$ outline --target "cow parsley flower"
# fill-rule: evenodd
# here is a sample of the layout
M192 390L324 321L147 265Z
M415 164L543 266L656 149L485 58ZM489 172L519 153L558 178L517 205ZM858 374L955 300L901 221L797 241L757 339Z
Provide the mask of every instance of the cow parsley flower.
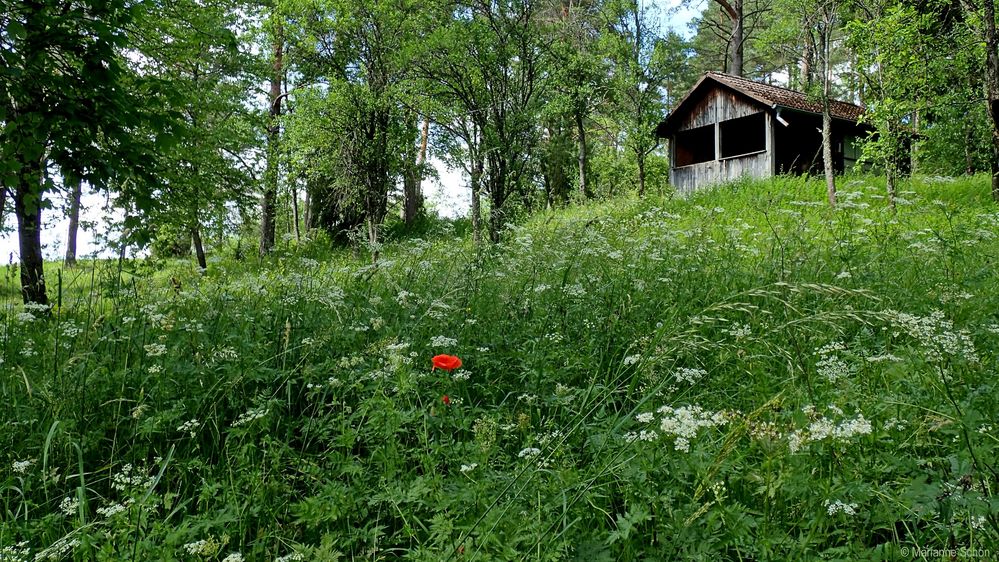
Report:
M193 542L184 544L182 547L186 552L192 555L202 555L205 548L208 544L207 540L202 539Z
M79 506L79 499L75 497L66 497L60 502L59 509L62 513L68 516L72 516L77 513ZM1 556L0 560L4 560Z
M177 431L184 433L188 433L192 438L196 436L196 432L198 428L200 428L202 424L196 419L192 419L185 422L178 427Z
M122 466L119 472L112 476L112 488L120 491L124 491L137 488L142 489L149 488L155 480L155 477L145 475L138 469L129 463Z
M16 461L12 462L12 469L14 473L19 474L23 474L27 473L28 469L33 465L35 461L28 459L30 460Z
M257 408L251 409L240 415L239 418L232 423L232 427L237 427L248 424L267 415L269 413L269 409L263 406Z
M839 500L832 501L826 500L824 505L827 507L827 511L829 515L834 515L838 513L843 513L850 516L855 515L859 504L853 503L844 503Z
M856 372L856 368L845 361L836 354L846 349L846 346L841 342L832 342L817 350L817 354L821 358L816 363L816 369L819 375L825 378L831 382L835 382L840 379L850 376Z
M843 420L837 423L815 412L814 407L808 406L802 410L811 416L818 416L806 428L794 431L787 435L790 452L795 453L805 447L808 443L826 440L842 443L846 443L855 437L872 433L872 423L859 413L855 418ZM842 416L842 410L833 406L829 408L838 414Z
M449 348L457 346L458 342L456 339L443 336L439 336L432 337L430 343L431 347L438 348Z
M734 323L731 329L724 330L729 334L737 339L741 339L750 336L752 332L749 324Z
M96 512L106 518L110 518L114 516L127 510L127 506L119 503L113 502L104 507L97 508ZM130 504L132 502L126 502Z
M541 453L540 449L532 447L528 447L521 450L518 454L518 458L528 458L536 456Z
M29 323L37 319L35 316L29 312L19 312L15 317L18 322L23 323Z
M884 314L892 324L902 331L923 344L929 359L936 361L942 361L945 356L961 357L974 364L979 361L972 338L966 330L956 330L950 320L946 319L943 312L938 310L931 312L930 316L922 317L887 309Z
M693 384L707 374L706 370L698 368L691 368L681 367L674 372L673 375L674 379L678 382L687 382L685 383Z
M63 327L62 331L62 335L67 338L74 338L78 336L84 331L79 327L69 320Z
M7 562L27 562L30 558L30 549L28 546L28 541L23 541L13 545L0 547L0 560Z
M208 539L203 539L182 545L182 547L187 553L196 556L200 556L205 558L217 556L229 541L229 537L225 535L219 539L210 535Z
M710 412L697 405L674 408L665 405L656 411L662 416L659 428L662 434L673 437L675 450L689 453L690 439L694 438L699 430L703 428L709 428L726 424L727 420L722 412Z

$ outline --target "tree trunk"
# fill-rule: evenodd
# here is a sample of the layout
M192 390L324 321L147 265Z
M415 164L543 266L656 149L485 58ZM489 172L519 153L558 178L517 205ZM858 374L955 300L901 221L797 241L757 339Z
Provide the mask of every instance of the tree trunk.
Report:
M304 206L304 214L303 221L307 237L312 225L312 213L311 194L307 184L306 184Z
M593 196L587 182L588 168L588 161L586 135L584 117L582 111L577 111L575 117L577 131L578 149L579 194L584 198L589 198Z
M732 33L730 47L730 66L729 73L738 76L743 76L744 68L744 29L743 0L732 0L731 5L734 13L730 14L732 21Z
M810 34L805 38L800 67L801 74L799 88L806 92L811 89L813 81L813 46Z
M369 213L367 219L367 231L368 244L371 251L372 263L377 263L379 258L378 237L378 221L373 215Z
M714 0L722 9L729 18L732 28L725 64L725 72L741 77L743 73L744 35L744 23L743 0ZM638 18L636 13L636 26Z
M886 171L886 184L889 200L889 206L893 211L896 207L896 195L897 191L896 186L897 171L894 165L889 165L889 167Z
M71 201L69 215L69 226L67 244L67 248L65 258L65 265L67 268L76 266L77 242L77 237L79 226L79 221L82 193L82 180L76 182L71 196Z
M642 154L636 154L638 169L639 191L639 196L644 198L646 187L646 174L645 165L646 155Z
M991 129L991 135L993 147L990 166L992 177L991 186L992 198L999 203L999 33L997 35L994 0L983 0L984 15L986 58L987 107Z
M6 209L6 201L8 192L5 186L0 185L0 232L2 232L4 223L4 217Z
M297 241L301 241L301 235L299 222L300 218L298 195L298 190L293 181L291 183L292 209L293 213L294 233Z
M20 274L23 303L48 304L43 268L44 264L41 243L41 222L42 196L40 163L36 161L24 164L19 177L19 184L14 195L15 213L17 219L21 270Z
M503 209L507 196L506 190L508 177L508 171L506 167L507 161L504 155L494 152L489 155L489 173L487 177L490 206L488 223L489 237L490 241L495 244L500 241L503 224Z
M421 186L423 175L423 166L426 159L429 131L429 118L425 118L422 127L419 148L415 164L404 178L404 221L407 226L412 226L422 211L423 207L423 196Z
M119 273L121 270L124 262L127 256L127 246L128 248L127 240L129 233L128 229L123 228L122 235L119 241L119 253L118 257L119 263ZM124 223L128 223L128 215L126 215Z
M490 199L489 220L489 236L490 240L493 244L497 244L501 241L502 223L502 214L500 206L496 205L495 199Z
M191 227L191 233L199 267L203 273L207 268L207 262L199 227L196 225Z
M259 252L261 256L266 255L273 247L275 242L276 204L279 177L278 164L278 146L280 131L279 118L281 114L281 87L283 75L283 36L281 26L277 23L273 47L273 63L269 97L270 105L269 113L270 119L267 135L267 145L268 155L265 174L265 186L262 200L261 235Z
M965 134L964 153L965 153L966 173L968 175L974 174L973 142L973 136L974 130L972 120L964 119Z
M379 259L378 230L387 212L387 200L390 181L388 160L389 156L388 137L390 114L386 106L380 105L369 114L366 134L372 155L365 163L365 186L364 205L367 228L367 236L373 263Z
M419 177L420 173L415 165L410 164L411 168L406 171L403 177L403 219L407 227L411 227L415 222L418 216L420 207L419 186Z
M889 155L885 162L886 172L886 188L888 193L889 205L893 211L896 207L896 184L899 173L899 154L898 145L899 141L896 133L893 129L891 121L889 121L886 128L886 136L889 143Z
M473 158L472 168L470 173L471 201L471 217L473 233L473 241L477 244L481 244L482 240L481 210L480 187L481 179L484 168L481 156L477 153Z

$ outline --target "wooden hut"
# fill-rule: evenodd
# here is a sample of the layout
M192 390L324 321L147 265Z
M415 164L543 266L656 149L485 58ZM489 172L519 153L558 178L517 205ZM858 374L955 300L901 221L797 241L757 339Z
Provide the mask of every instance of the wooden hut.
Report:
M700 79L656 129L656 136L669 140L671 168L670 181L675 188L685 192L748 175L755 178L764 178L783 173L797 174L822 171L822 103L803 93L718 72L708 72ZM858 138L866 136L871 128L857 122L864 108L848 102L831 101L830 108L833 119L832 132L834 168L838 173L851 170L859 155Z

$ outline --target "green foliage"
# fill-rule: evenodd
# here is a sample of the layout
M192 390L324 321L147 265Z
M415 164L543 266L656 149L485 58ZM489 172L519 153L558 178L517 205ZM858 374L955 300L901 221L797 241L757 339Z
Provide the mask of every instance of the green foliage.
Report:
M238 2L214 1L207 5L190 2L175 2L169 5L143 4L137 9L134 48L142 55L136 65L142 73L159 78L170 85L172 95L161 111L181 116L182 133L175 143L161 148L148 164L157 174L155 182L142 184L144 190L152 195L153 205L138 205L126 192L116 201L119 208L136 209L144 219L127 233L131 240L144 241L158 236L160 246L177 243L177 231L185 233L190 248L191 231L203 229L218 236L235 231L236 217L250 206L258 164L253 150L262 134L261 115L246 103L257 87L262 73L255 60L246 56L251 40L249 30L243 29L240 11L246 6Z
M983 104L979 101L982 84L974 77L982 72L983 55L969 29L946 17L951 7L945 3L931 3L917 7L888 2L872 2L867 7L870 18L853 20L847 25L851 46L858 57L859 66L871 69L868 80L871 87L867 109L864 120L877 128L877 134L864 147L865 156L889 171L911 160L923 172L944 174L973 173L987 168L989 142Z
M315 1L290 1L284 6L291 38L293 62L302 74L294 99L294 112L286 121L288 140L286 150L292 173L292 182L302 178L310 194L314 209L314 224L325 228L331 235L343 239L366 219L369 223L369 243L378 242L373 227L382 223L387 211L389 194L405 168L406 147L413 144L415 125L404 106L410 44L414 39L419 13L414 3Z
M67 560L222 560L238 551L246 560L270 560L296 552L304 559L537 560L901 559L911 552L966 548L993 552L999 536L995 495L998 282L992 263L999 224L980 177L957 180L918 177L900 188L895 211L888 209L880 179L845 178L837 210L827 208L820 183L794 177L731 184L687 198L626 196L536 216L512 231L508 241L482 250L443 227L429 230L426 239L387 244L377 266L312 242L279 246L269 267L224 260L203 275L173 267L123 283L112 274L45 318L36 307L5 310L0 338L0 514L0 550L7 559L33 559L47 549L65 547ZM430 357L439 353L458 354L465 365L455 372L431 371Z
M664 94L681 95L678 85L687 83L688 46L681 36L670 30L662 34L654 23L654 13L637 2L614 2L612 31L606 35L607 48L613 63L611 83L612 89L613 109L610 113L610 120L620 128L624 138L623 145L633 156L638 169L637 179L639 194L644 193L646 179L645 162L647 157L661 146L654 132L664 113Z
M106 0L84 4L70 1L50 0L27 2L6 0L0 5L4 30L0 37L0 183L12 189L28 183L42 185L39 162L43 159L58 166L65 175L83 179L94 185L103 185L111 177L138 165L152 144L131 134L134 128L151 124L160 126L169 124L170 116L143 113L148 104L163 101L164 85L155 79L130 76L122 56L127 38L122 29L133 20L133 7L124 1ZM29 206L41 205L42 191L25 193L31 200ZM169 142L169 137L158 138L160 144ZM112 152L116 158L106 158Z

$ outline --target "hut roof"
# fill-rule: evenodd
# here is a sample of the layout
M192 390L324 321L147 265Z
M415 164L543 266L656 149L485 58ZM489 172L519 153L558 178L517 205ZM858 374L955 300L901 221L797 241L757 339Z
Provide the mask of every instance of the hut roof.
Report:
M769 107L781 107L797 111L818 114L822 113L822 101L811 98L805 93L777 86L756 82L748 79L719 72L708 71L679 102L676 107L658 127L656 131L659 136L665 136L674 126L675 117L682 115L697 96L695 94L715 84L731 89L759 103ZM844 101L830 100L830 113L835 118L854 122L858 121L864 111L863 107Z

